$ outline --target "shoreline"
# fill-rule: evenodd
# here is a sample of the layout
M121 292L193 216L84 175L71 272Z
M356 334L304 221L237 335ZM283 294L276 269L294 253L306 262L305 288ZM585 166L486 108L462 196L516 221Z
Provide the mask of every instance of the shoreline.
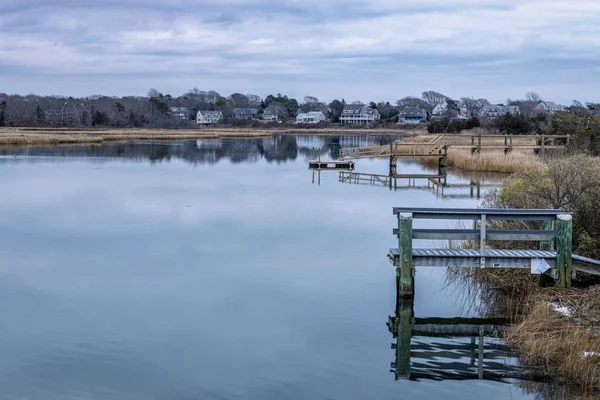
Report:
M0 131L0 146L6 146L15 147L36 145L45 146L68 144L101 144L107 142L118 142L134 140L192 140L230 138L252 138L269 137L275 135L356 135L389 135L401 137L414 137L424 133L417 130L412 132L407 130L378 128L366 129L329 128L291 128L269 129L233 128L167 129L141 129L133 128L113 129L107 128L89 129L55 128L2 127Z
M0 148L15 148L32 146L89 145L101 145L107 143L123 143L141 140L166 141L223 139L221 138L250 139L270 137L276 135L300 135L315 136L348 135L392 136L412 139L416 145L428 141L435 136L420 129L411 130L380 128L297 128L293 127L260 129L250 128L208 128L186 129L140 128L51 128L29 127L0 127ZM506 155L500 151L484 151L478 155L471 155L469 151L462 149L452 149L452 143L449 143L448 158L448 166L454 170L474 172L512 173L524 167L535 168L542 164L535 154L519 150ZM417 161L424 166L437 164L437 160L417 157Z

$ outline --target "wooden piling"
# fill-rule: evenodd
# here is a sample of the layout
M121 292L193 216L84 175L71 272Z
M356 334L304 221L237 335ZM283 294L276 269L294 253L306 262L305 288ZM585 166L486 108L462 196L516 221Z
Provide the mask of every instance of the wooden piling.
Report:
M541 136L541 150L542 154L544 153L545 139L543 133Z
M403 298L414 297L414 277L415 273L412 256L413 217L412 213L398 213L398 235L399 253L400 265L396 270L399 280L398 295Z
M561 288L570 288L572 283L572 216L568 214L562 214L557 216L556 225L557 230L556 245L556 266L558 273L558 279L557 286Z

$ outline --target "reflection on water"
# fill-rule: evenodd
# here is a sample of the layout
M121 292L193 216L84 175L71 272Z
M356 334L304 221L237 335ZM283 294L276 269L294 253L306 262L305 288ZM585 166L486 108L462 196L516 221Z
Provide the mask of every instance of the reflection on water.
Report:
M0 319L5 322L0 333L0 399L63 399L67 398L130 399L396 399L400 397L424 399L534 399L539 392L518 389L534 383L524 378L513 352L495 338L480 338L477 312L464 311L446 282L444 270L419 269L414 307L395 303L394 273L385 256L394 243L390 227L393 206L448 207L477 207L477 198L438 197L433 192L416 188L394 191L338 182L338 173L323 174L321 187L310 183L306 162L313 147L334 158L342 147L384 144L393 138L366 136L278 136L273 138L13 149L0 150ZM477 322L477 335L447 334L457 316ZM389 165L387 160L359 160L361 171L385 175ZM448 185L467 185L478 177L449 174ZM427 168L411 161L399 164L404 173L425 173ZM390 333L381 323L396 306L390 325L397 349L389 351ZM391 379L389 364L396 354L394 372L401 380Z
M174 159L180 159L193 165L214 164L222 160L229 160L234 163L253 163L263 159L269 162L283 162L295 160L299 157L307 159L313 151L318 151L332 159L338 159L340 149L351 147L381 145L396 139L396 136L380 135L375 136L359 135L325 136L305 136L275 135L271 137L243 139L218 139L172 142L139 142L114 144L103 146L94 145L82 146L32 147L18 149L10 148L0 149L0 156L13 155L32 157L83 157L98 160L120 158L139 161L162 162L168 162Z
M530 379L534 376L532 368L524 368L517 363L518 355L499 339L504 330L507 321L499 318L415 318L413 299L404 299L397 295L395 314L388 318L387 326L396 341L391 345L395 352L395 361L390 364L396 379L420 380L424 379L439 380L466 380L475 379L508 382L512 379Z

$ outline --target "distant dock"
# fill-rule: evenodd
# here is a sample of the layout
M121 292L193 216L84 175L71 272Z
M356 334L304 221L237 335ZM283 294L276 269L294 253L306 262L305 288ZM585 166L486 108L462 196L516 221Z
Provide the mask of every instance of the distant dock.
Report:
M309 160L309 170L342 170L349 171L354 170L354 161L348 160L337 160L333 161L317 160Z

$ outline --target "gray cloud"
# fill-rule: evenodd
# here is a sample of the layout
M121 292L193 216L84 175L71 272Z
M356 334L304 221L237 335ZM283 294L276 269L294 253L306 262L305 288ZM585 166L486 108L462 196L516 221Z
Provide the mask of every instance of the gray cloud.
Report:
M430 1L425 4L415 0L383 0L372 4L356 0L316 1L283 0L275 4L265 0L177 1L107 0L101 5L70 0L4 0L0 6L0 90L5 92L78 95L96 93L120 95L145 93L149 87L157 87L162 91L178 95L193 86L228 93L232 91L267 93L280 92L298 96L310 93L326 99L337 97L366 100L393 99L434 87L454 97L468 95L483 96L499 101L534 89L558 101L568 102L574 98L589 100L600 87L598 76L600 61L600 3L594 0L579 0L576 7L559 0L507 0L501 3L485 0Z

